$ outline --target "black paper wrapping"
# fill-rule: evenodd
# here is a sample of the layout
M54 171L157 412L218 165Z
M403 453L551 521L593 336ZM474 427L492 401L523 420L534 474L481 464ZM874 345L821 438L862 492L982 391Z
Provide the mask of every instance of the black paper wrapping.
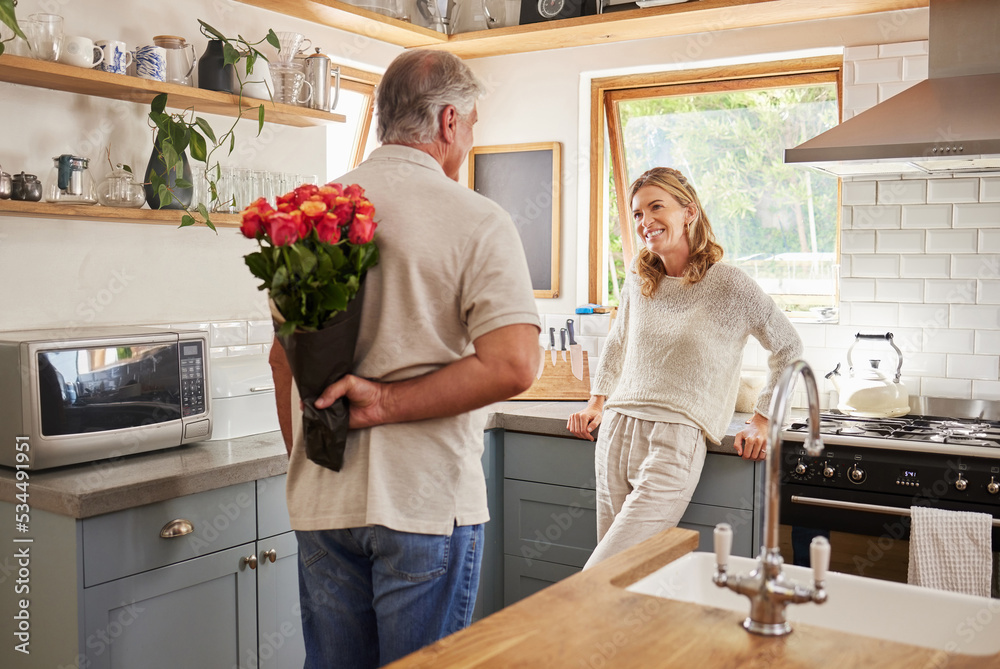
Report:
M335 471L342 468L349 424L349 402L346 397L339 398L330 406L324 409L317 409L312 405L328 386L352 371L354 354L359 330L365 283L363 280L355 298L348 303L347 309L325 322L321 329L313 332L295 332L290 335L277 335L284 350L303 405L303 432L307 457L315 463Z

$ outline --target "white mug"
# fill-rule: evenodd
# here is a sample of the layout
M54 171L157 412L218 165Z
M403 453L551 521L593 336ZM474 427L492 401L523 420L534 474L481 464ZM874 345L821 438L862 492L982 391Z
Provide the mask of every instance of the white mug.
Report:
M113 40L103 40L96 42L96 46L102 49L104 57L100 67L105 72L120 74L126 74L128 66L132 63L132 54L127 50L124 42Z
M84 68L92 68L102 63L104 59L104 51L96 46L92 40L86 37L78 36L63 36L58 59L58 62Z
M137 47L133 53L133 61L135 64L135 73L138 77L162 82L166 81L166 49L153 45Z

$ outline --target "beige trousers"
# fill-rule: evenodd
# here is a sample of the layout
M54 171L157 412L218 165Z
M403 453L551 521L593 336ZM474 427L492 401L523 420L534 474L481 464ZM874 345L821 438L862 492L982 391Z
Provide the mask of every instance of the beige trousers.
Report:
M629 417L608 409L601 424L595 454L598 545L586 564L585 569L646 539L667 528L676 527L686 509L700 478L706 455L706 443L702 431L696 427L680 424L650 421Z

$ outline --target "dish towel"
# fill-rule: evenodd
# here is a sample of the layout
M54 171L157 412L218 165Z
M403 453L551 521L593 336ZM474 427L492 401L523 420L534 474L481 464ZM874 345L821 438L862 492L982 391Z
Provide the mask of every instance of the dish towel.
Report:
M961 512L914 506L911 509L911 526L909 550L908 583L916 585L989 598L992 570L991 539L992 515L983 513Z

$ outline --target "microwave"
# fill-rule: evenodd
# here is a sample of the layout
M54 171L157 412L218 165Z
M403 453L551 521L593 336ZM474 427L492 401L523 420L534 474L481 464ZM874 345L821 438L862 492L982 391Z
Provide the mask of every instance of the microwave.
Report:
M212 419L209 378L208 334L200 331L166 331L149 328L106 328L0 332L0 466L42 469L130 455L205 440L211 437Z

